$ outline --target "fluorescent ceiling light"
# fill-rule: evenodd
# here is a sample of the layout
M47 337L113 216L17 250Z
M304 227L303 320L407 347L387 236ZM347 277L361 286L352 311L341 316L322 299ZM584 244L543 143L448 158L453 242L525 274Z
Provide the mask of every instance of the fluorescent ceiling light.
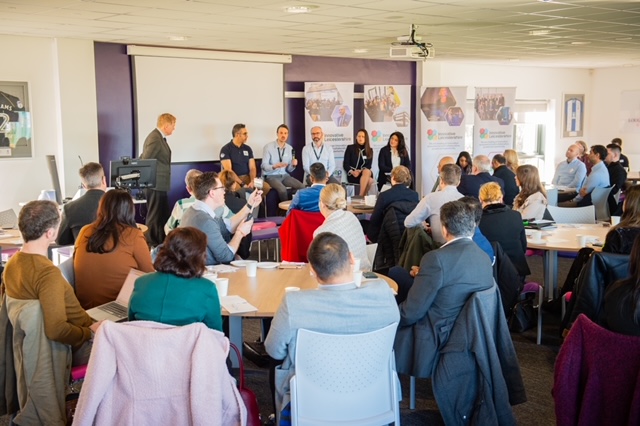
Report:
M188 40L188 37L184 36L169 36L169 40L174 41L184 41Z
M592 43L588 41L587 41L574 41L570 43L573 45L587 45Z
M534 36L550 34L549 33L552 31L547 29L542 29L540 30L535 30L529 31L529 35L534 35Z
M288 13L300 14L301 13L308 13L311 11L311 7L307 6L290 6L285 8L285 11Z
M365 48L357 48L352 51L355 53L367 53L369 50Z

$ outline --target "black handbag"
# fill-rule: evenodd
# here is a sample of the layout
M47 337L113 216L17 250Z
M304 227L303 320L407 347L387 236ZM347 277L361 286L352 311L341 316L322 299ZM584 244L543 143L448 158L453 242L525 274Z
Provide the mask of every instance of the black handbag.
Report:
M537 310L534 306L534 300L536 296L536 293L527 293L524 299L517 302L513 308L508 322L509 330L513 332L521 333L536 326L537 320Z

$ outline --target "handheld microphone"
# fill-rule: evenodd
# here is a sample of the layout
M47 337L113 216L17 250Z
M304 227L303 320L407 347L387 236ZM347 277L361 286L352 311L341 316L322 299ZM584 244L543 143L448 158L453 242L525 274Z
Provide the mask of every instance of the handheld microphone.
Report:
M295 151L296 150L292 149L292 159L295 159Z

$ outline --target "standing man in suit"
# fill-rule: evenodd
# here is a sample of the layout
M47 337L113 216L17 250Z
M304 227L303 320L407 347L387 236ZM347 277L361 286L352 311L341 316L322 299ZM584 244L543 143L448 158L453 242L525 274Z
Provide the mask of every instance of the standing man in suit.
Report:
M438 249L427 252L421 259L419 270L409 291L406 300L399 305L400 321L394 345L398 372L422 378L431 378L434 363L440 344L446 343L449 332L467 300L473 293L491 288L494 284L492 263L487 254L472 241L475 229L475 214L463 201L452 201L443 205L440 211L441 226L446 243Z
M79 198L64 205L63 209L61 222L56 240L56 244L61 245L69 245L74 244L82 227L95 221L97 211L99 203L107 188L105 176L101 163L90 162L80 168L79 173L82 183L82 187L88 191Z
M518 195L519 189L516 184L514 172L506 166L506 158L501 154L495 154L492 160L493 176L502 179L504 183L503 201L507 206L512 207L514 198Z
M491 163L489 159L486 155L479 155L474 157L472 163L472 173L468 175L462 175L458 189L461 194L465 196L471 196L478 198L480 187L487 182L493 181L498 183L504 194L504 182L501 178L493 176L489 173L491 169Z
M159 116L157 122L157 126L146 138L143 146L143 150L139 158L144 159L157 159L156 188L146 190L147 204L147 215L146 224L149 228L146 235L148 243L153 246L157 246L163 242L165 237L164 226L171 214L168 198L168 192L170 188L171 168L171 150L167 142L166 137L171 136L175 129L176 125L176 117L168 113L164 113Z

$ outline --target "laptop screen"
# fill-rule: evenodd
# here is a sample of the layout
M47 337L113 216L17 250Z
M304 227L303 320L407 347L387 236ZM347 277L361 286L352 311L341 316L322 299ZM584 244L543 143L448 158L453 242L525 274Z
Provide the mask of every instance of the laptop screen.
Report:
M126 307L128 307L130 298L133 291L136 279L146 274L146 273L132 268L127 276L121 289L116 300L117 302Z

